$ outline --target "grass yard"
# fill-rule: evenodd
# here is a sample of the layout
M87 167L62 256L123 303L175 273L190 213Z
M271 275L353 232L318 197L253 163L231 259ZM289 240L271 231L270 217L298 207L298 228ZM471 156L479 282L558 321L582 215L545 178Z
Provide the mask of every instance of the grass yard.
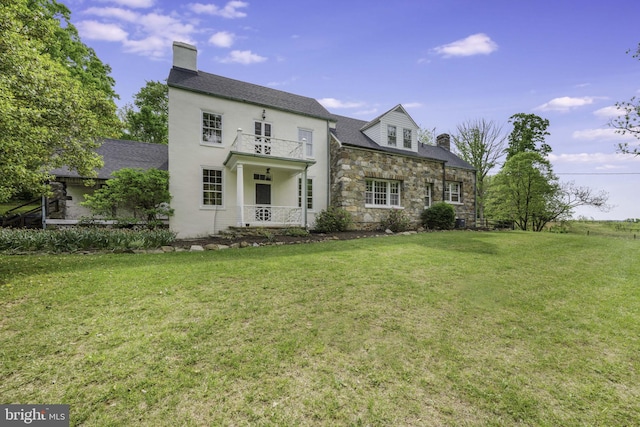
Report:
M5 403L69 403L72 425L102 426L299 425L482 425L605 426L640 425L640 241L565 234L510 232L444 232L321 243L193 253L0 256L0 402Z

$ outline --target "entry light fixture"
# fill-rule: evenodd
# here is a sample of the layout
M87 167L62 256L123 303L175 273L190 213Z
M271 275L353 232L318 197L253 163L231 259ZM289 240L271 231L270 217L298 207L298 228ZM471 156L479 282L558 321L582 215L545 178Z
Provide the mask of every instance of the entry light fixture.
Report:
M271 179L270 168L268 168L266 169L266 173L265 177L267 181L270 181Z

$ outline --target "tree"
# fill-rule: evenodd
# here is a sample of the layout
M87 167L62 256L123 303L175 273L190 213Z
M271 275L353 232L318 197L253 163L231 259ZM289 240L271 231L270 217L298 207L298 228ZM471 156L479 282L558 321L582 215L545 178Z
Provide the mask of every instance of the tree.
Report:
M577 187L573 182L561 184L553 173L550 162L539 153L535 152L523 152L515 155L505 162L500 172L493 177L487 200L487 213L495 219L513 221L519 229L526 230L541 231L549 222L571 216L574 208L581 206L588 205L606 209L607 194L603 192L596 193L587 187Z
M168 86L164 83L157 81L147 81L146 86L141 89L134 97L134 103L137 110L131 104L127 104L120 113L124 128L123 138L146 142L168 144Z
M123 219L130 218L143 221L153 225L157 220L159 215L170 215L174 212L168 206L171 199L169 191L169 172L152 168L147 170L128 168L124 168L112 173L113 178L107 181L106 185L95 191L93 195L86 195L82 205L90 208L94 215Z
M498 161L504 152L505 146L506 136L503 135L501 126L492 121L487 121L483 119L466 121L457 126L457 134L453 135L453 139L454 145L460 157L473 166L476 170L477 178L476 177L477 200L478 218L484 218L484 205L486 185L485 180L489 171L495 167Z
M609 124L612 127L616 129L616 132L623 135L628 134L640 140L640 98L633 97L628 101L620 102L616 103L616 107L623 113L621 115L611 120ZM628 143L622 143L618 145L618 152L625 154L631 154L636 156L640 156L640 147L636 145L631 147ZM640 58L640 43L633 57L636 58Z
M533 114L518 113L510 117L509 121L514 127L508 138L508 146L506 150L507 155L506 160L519 153L526 152L536 152L544 156L551 152L551 147L545 141L545 137L550 133L546 131L549 125L549 121Z
M431 129L419 127L417 133L417 138L418 142L427 145L436 145L436 128Z
M95 169L103 164L95 150L101 137L117 136L119 127L114 100L113 81L108 75L109 68L101 64L93 52L81 43L69 19L69 10L52 0L6 0L0 10L0 201L5 201L22 191L45 195L48 191L49 170L65 165L84 176L95 176Z
M534 221L546 214L547 201L552 200L558 189L557 179L553 173L550 162L537 152L522 152L514 155L505 162L500 172L493 177L487 200L487 214L496 219L513 221L517 227L523 230L530 229Z

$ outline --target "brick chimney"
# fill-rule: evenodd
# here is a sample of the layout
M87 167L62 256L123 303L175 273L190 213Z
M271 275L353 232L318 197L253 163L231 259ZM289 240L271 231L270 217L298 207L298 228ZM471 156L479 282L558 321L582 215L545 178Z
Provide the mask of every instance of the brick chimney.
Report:
M173 44L173 67L189 70L197 73L197 48L194 46L186 43L174 41Z
M437 146L445 149L450 152L450 135L445 133L444 133L437 136L436 141Z

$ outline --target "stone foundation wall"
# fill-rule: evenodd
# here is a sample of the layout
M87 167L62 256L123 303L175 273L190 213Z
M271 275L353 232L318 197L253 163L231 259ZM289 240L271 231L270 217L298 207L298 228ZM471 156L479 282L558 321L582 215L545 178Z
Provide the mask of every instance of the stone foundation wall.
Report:
M370 230L378 228L380 221L389 214L390 208L366 208L365 202L366 178L374 178L401 181L401 204L416 229L420 224L420 216L425 207L426 185L432 186L432 203L443 201L443 162L410 156L392 155L387 153L342 146L332 139L331 144L331 205L342 207L351 213L356 229ZM464 220L467 227L475 227L475 172L463 169L445 168L446 181L462 182L462 204L453 204L458 218Z

